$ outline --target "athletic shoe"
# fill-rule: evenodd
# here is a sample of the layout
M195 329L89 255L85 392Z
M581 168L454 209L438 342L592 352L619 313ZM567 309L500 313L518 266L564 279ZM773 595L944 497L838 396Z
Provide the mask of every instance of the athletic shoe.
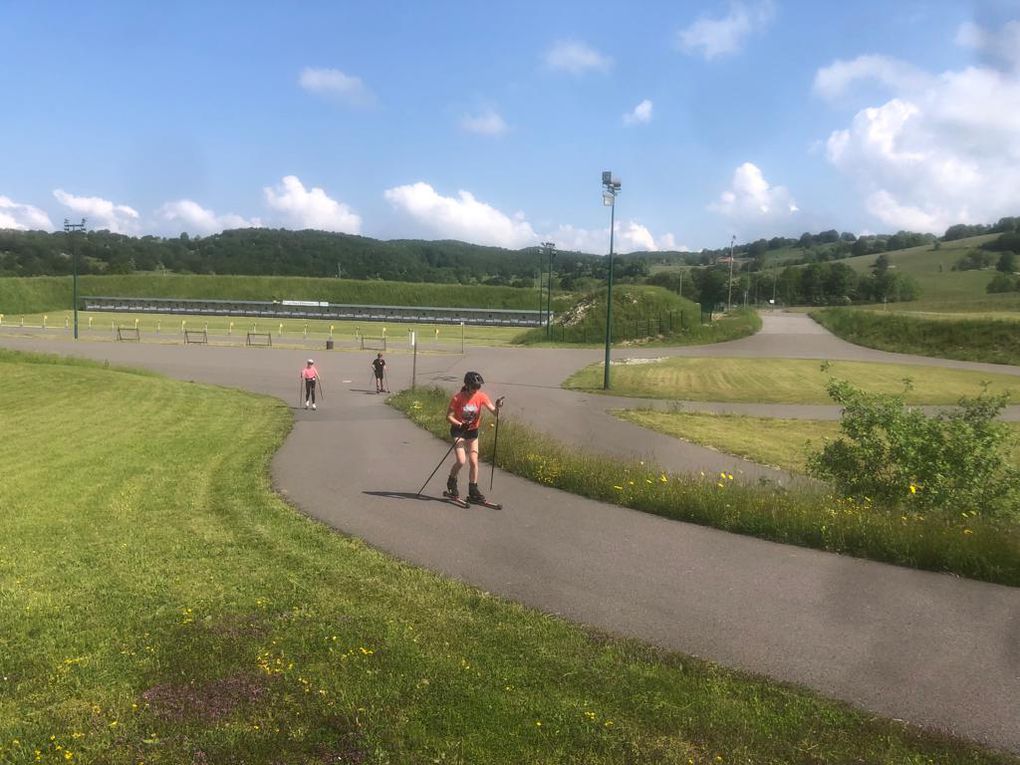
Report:
M311 406L312 409L315 410L318 408L314 402Z
M304 403L304 408L307 409L309 408L309 401L306 400L305 405Z

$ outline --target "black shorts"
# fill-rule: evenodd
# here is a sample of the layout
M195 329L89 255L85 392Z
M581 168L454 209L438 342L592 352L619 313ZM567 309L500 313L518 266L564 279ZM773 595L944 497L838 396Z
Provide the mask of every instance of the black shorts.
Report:
M455 439L459 437L467 441L478 439L478 430L477 428L466 431L462 431L459 427L451 425L450 432L451 437Z

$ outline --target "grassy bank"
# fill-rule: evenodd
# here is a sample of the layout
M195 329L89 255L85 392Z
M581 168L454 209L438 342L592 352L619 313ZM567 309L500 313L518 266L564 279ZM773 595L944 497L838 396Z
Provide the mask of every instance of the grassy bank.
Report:
M614 342L621 345L688 345L720 342L750 335L761 329L761 320L754 311L740 310L722 318L702 324L700 306L661 287L633 285L620 285L613 290L612 333ZM530 330L522 334L520 342L531 345L562 344L599 344L604 342L606 325L606 290L602 289L582 296L558 311L548 331L544 328Z
M521 424L501 423L498 467L537 482L594 499L663 516L775 541L930 570L946 571L973 578L1020 586L1020 529L979 518L965 517L940 518L913 513L889 512L870 504L858 505L805 485L786 488L744 485L732 475L694 476L666 473L656 466L636 461L628 462L562 444ZM446 439L449 430L444 417L449 395L436 387L401 392L389 401L435 435ZM488 459L492 447L487 438L482 441L482 456Z
M268 489L267 462L291 424L287 408L275 400L75 362L5 352L0 357L1 463L6 471L0 486L0 749L0 763L306 763L713 763L867 762L1007 764L1018 760L885 721L797 690L578 628L396 561L296 514Z
M832 404L824 386L831 375L846 380L867 391L878 393L902 393L904 378L911 378L913 387L905 396L907 402L913 404L954 404L961 396L980 394L984 380L989 382L992 393L1009 392L1015 399L1020 397L1020 377L941 368L936 375L924 367L879 363L839 361L829 363L825 372L818 360L737 358L674 358L612 363L612 395L694 401L765 403ZM563 383L564 387L589 392L602 392L603 364L593 364L573 374Z
M328 301L332 303L448 307L477 307L538 310L537 290L475 285L471 286L297 277L228 276L133 274L109 276L88 275L79 278L79 295L265 301L276 299ZM70 307L72 300L72 282L70 277L0 277L0 314L40 313Z
M1015 365L1020 364L1020 333L1015 321L991 319L924 319L907 315L845 309L828 309L811 313L812 317L836 335L852 343L888 351L963 360Z
M835 420L816 420L765 418L740 415L685 412L667 412L645 409L632 409L613 412L617 417L666 435L685 440L762 464L777 467L790 472L806 473L806 457L809 449L818 450L826 440L840 435L840 422ZM1012 453L1012 462L1020 468L1020 449ZM1020 423L1009 423L1016 434L1020 438Z

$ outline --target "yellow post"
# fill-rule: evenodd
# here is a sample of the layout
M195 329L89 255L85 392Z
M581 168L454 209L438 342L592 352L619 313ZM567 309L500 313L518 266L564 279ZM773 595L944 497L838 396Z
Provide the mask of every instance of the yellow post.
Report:
M235 323L231 321L230 323L229 321L228 331L228 335L232 335L232 331L234 324Z
M282 337L284 333L283 330L283 323L281 322L280 321L279 326L278 334Z
M181 333L184 334L185 330L186 320L182 320L181 323Z
M65 329L68 329L69 327L69 321L67 317L65 317Z
M138 329L139 321L140 320L136 318L134 321L134 325L136 330Z
M42 328L47 328L47 321L48 317L47 315L43 315L42 322Z
M303 339L307 339L308 330L308 326L306 321L304 324L303 331Z
M88 320L88 328L91 329L93 324L93 317L89 315Z
M438 325L435 329L435 339L438 340L439 335L440 331Z
M333 339L334 325L330 325L329 335L330 339Z
M0 313L0 325L2 325L3 321L4 314Z
M20 326L23 327L24 327L24 316L21 316L20 319Z
M156 333L159 334L161 329L161 320L157 320L156 327Z

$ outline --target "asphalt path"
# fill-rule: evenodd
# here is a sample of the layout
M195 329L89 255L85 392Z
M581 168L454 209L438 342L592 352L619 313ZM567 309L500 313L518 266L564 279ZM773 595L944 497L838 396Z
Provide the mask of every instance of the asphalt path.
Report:
M309 351L71 342L46 339L0 337L5 346L79 355L153 369L179 379L224 385L276 396L295 408L295 427L271 464L275 488L304 512L396 556L552 614L734 667L804 686L880 714L1020 753L1020 590L773 543L665 519L576 497L496 471L495 493L505 510L461 509L439 499L443 469L420 500L414 496L447 447L384 404L371 382L370 353L317 353L316 362L324 378L326 398L316 413L297 407L297 377ZM433 380L452 388L469 367L482 372L492 393L508 395L509 412L563 438L628 456L646 455L673 469L731 466L752 478L760 468L708 450L687 451L673 440L615 420L605 410L634 400L573 393L557 388L567 374L602 357L593 350L479 349L462 356L419 356L418 383ZM803 317L767 316L764 331L752 338L702 348L614 352L614 356L692 355L886 360L915 364L934 375L940 367L983 368L1019 374L1017 368L949 362L872 351L840 342ZM408 386L411 374L408 356L390 353L389 380L394 390Z

